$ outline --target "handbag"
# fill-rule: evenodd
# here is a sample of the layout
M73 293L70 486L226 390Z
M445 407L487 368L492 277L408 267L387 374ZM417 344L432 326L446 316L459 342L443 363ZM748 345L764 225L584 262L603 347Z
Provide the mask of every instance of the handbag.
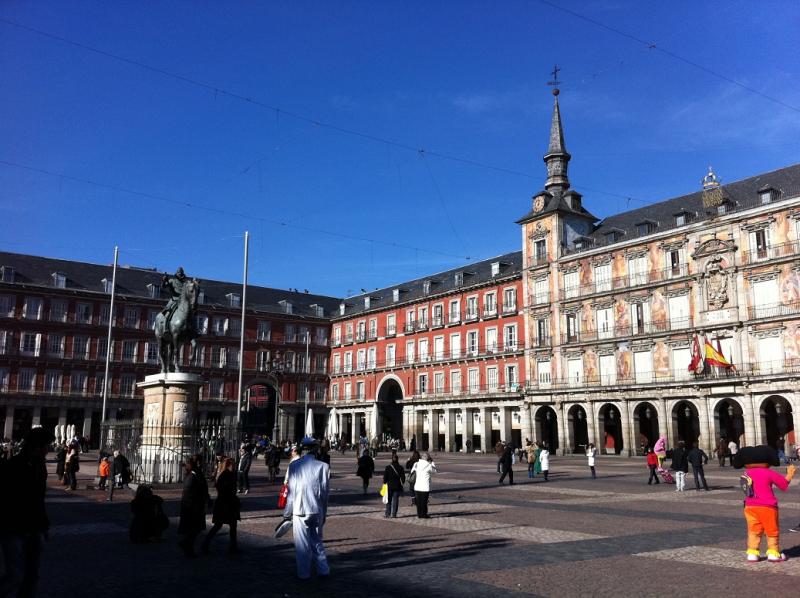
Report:
M288 484L284 483L284 484L279 494L278 499L278 508L286 508L287 500L289 492Z
M388 485L384 482L379 492L380 496L385 497L388 495Z

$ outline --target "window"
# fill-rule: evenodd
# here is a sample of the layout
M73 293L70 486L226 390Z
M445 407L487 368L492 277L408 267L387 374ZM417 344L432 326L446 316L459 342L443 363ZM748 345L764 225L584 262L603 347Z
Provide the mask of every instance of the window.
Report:
M212 379L209 383L209 394L210 398L220 399L224 397L224 381L220 379Z
M444 325L443 316L443 304L435 304L432 309L432 326L438 327Z
M347 373L352 372L352 356L353 358L352 352L346 352L344 356L344 372Z
M230 307L236 308L241 307L241 296L237 293L229 293L225 296L228 298L228 303ZM291 313L290 310L285 313Z
M395 303L399 302L400 297L400 293L399 289L393 289L392 294L392 301Z
M611 263L607 263L605 264L599 265L594 268L595 292L605 292L611 290L612 282L612 270ZM580 284L577 281L577 272L576 275L576 284Z
M153 341L146 342L146 360L148 364L153 364L158 362L159 358L159 348L158 343Z
M468 370L468 389L470 393L474 393L478 392L480 387L479 376L479 370L476 368L472 368Z
M647 257L643 255L629 259L628 263L629 281L631 286L641 285L647 283Z
M460 320L460 300L454 300L449 302L449 323L458 323Z
M516 312L516 289L511 288L503 290L503 313L509 313Z
M328 342L328 332L326 328L322 327L317 327L315 330L315 344L319 346L327 346Z
M65 340L63 335L50 333L52 334L48 334L47 345L47 354L51 356L62 357L64 354Z
M107 350L108 344L107 338L99 338L97 345L97 360L105 360L108 352ZM112 356L113 354L113 340L112 342Z
M640 334L648 332L650 328L650 306L648 302L639 302L631 305L631 318L632 334Z
M216 346L211 348L211 365L214 367L224 367L225 363L226 353L225 349L221 347Z
M496 277L500 272L500 263L498 262L492 262L491 265L491 275L492 277Z
M310 307L312 311L315 316L320 318L324 317L324 307L317 304L312 304Z
M682 258L682 251L679 249L672 249L667 252L666 256L667 264L666 264L668 276L672 278L686 275L686 271L683 259Z
M430 294L431 288L431 281L424 281L423 284L423 293L426 295Z
M135 362L137 354L137 348L138 344L137 341L125 340L127 341L123 341L122 348L122 360L126 362Z
M577 297L580 291L579 284L579 271L564 273L564 294L566 299Z
M759 362L758 366L762 373L770 373L781 372L783 369L783 346L781 336L772 336L758 339L758 346Z
M675 220L676 226L683 226L687 223L687 218L686 213L681 213L677 215L676 214Z
M377 319L372 318L369 322L368 337L371 341L377 338Z
M608 308L597 309L596 316L598 338L603 339L613 337L614 332L613 327L614 329L613 310L609 306Z
M155 331L155 325L156 321L159 311L157 310L148 310L147 319L147 329L151 331Z
M204 335L208 334L208 327L209 319L206 314L197 314L195 317L195 326L197 331L199 335Z
M337 374L341 372L341 355L339 354L334 354L332 363L333 369L333 374Z
M452 359L456 359L460 358L461 354L460 333L450 334L450 356Z
M428 325L428 307L420 307L418 311L418 321L419 325L418 327L422 328L426 328Z
M353 324L351 323L346 324L346 329L345 342L350 343L354 342L353 341Z
M238 368L239 364L239 358L240 354L238 348L228 348L226 356L226 363L227 367L232 368Z
M568 367L568 382L570 386L578 385L581 384L583 376L583 362L581 357L568 359L567 363Z
M287 314L293 314L293 306L291 302L285 300L281 300L278 304L282 306L282 311ZM237 294L236 297L236 305L231 306L238 307L239 305L239 299ZM342 315L344 311L344 307L340 305Z
M75 307L75 322L83 324L91 324L92 312L92 305L87 303L77 303Z
M497 328L488 328L485 332L486 351L489 353L493 353L497 352L498 348Z
M323 383L315 383L315 401L322 402L326 401L327 395L327 386Z
M477 356L479 349L479 335L478 331L468 331L467 334L467 356Z
M543 279L536 280L534 284L534 304L541 304L549 302L549 283L547 278L541 278Z
M668 298L670 325L672 330L686 328L690 325L689 295L687 294Z
M345 315L346 306L344 302L341 302L339 306L339 314L343 316L344 315Z
M492 292L484 295L484 316L491 316L496 315L497 311L496 293Z
M363 371L366 367L366 350L360 349L357 353L357 362L356 369L359 371Z
M414 328L415 316L416 313L414 309L410 309L406 311L406 321L405 332L413 332Z
M508 389L513 391L517 390L519 380L518 379L518 370L516 364L508 364L505 368L505 382Z
M228 328L228 334L232 336L239 337L241 333L241 318L230 318Z
M344 400L347 401L351 400L352 396L352 385L350 382L346 382L344 386Z
M80 359L84 360L89 358L89 338L85 336L74 336L73 339L73 359Z
M224 317L214 317L212 321L212 334L219 336L225 335L227 330L228 324L228 319Z
M364 296L364 309L368 309L370 308L371 298L370 296L366 296L365 298Z
M15 280L15 273L14 268L6 266L2 266L0 269L0 281L4 283L13 283Z
M333 401L338 401L339 399L339 385L337 384L332 384L331 387L331 397Z
M50 303L50 320L56 322L66 322L67 320L68 302L65 300L53 299Z
M367 354L367 367L370 369L375 369L377 364L377 359L376 355L377 349L376 347L369 347Z
M496 366L486 367L487 390L491 392L497 392L499 385L498 374L498 370Z
M470 320L477 319L478 315L478 300L477 296L473 296L466 299L466 319Z
M4 392L8 390L9 386L9 370L6 368L0 368L0 391Z
M464 276L463 272L458 272L454 274L454 286L458 287L463 286L464 280Z
M31 392L35 390L36 377L36 373L34 369L27 368L19 369L18 376L18 390L24 392Z
M540 318L535 321L536 340L535 338L536 346L541 347L549 346L550 342L549 325L549 320L546 318Z
M127 396L133 396L135 391L136 377L134 374L122 374L120 382L120 394Z
M609 355L601 355L599 358L599 367L600 385L612 385L616 384L617 375L616 366L616 361L614 353Z
M545 360L541 360L537 362L537 379L540 386L545 387L549 387L552 381L551 372L551 363L549 359Z
M578 340L579 328L579 320L576 313L569 313L565 315L566 327L566 342L575 342Z
M445 340L443 336L439 336L434 338L434 359L438 361L444 359L445 355L444 340Z
M45 375L44 387L44 391L48 393L60 393L62 389L62 375L60 371L47 371Z
M12 333L4 330L0 330L0 355L4 355L8 353L11 347Z
M103 290L106 294L111 294L113 289L113 283L112 279L104 278L102 280L101 278L101 283Z
M415 359L415 345L414 341L407 341L406 346L406 363L413 364Z
M139 324L139 309L134 307L126 307L124 311L124 317L123 326L127 328L138 328Z
M749 238L750 242L751 261L763 260L769 258L769 233L768 229L765 228L750 232Z
M72 371L70 377L70 392L75 393L82 394L86 392L87 386L87 381L88 377L86 371Z
M534 259L536 264L547 262L547 247L545 239L541 239L534 242Z
M152 284L146 284L147 294L149 298L156 299L160 298L161 288L162 287Z
M335 346L339 346L341 343L341 326L336 326L333 330L333 342ZM266 325L266 329L269 330L269 323L265 323ZM269 337L265 338L260 340L269 340Z
M618 233L613 231L604 234L604 239L606 244L612 244L616 242L618 237Z
M418 377L418 394L426 394L428 391L428 374L420 374Z
M652 355L650 350L644 351L635 351L633 355L634 361L635 378L637 383L651 383L653 379Z
M759 198L762 205L768 204L772 201L773 197L773 190L768 188L763 190L759 191Z
M753 307L753 317L758 318L780 315L781 307L778 302L779 292L777 277L769 280L759 281L752 283Z
M439 394L444 393L445 389L445 377L444 372L435 372L434 375L434 393Z
M456 394L461 392L461 370L453 370L450 374L450 387L451 393Z
M15 305L14 297L6 295L0 295L0 317L14 317L14 313Z
M419 358L421 362L426 362L430 360L429 353L429 343L428 339L420 339L418 343L418 352Z
M717 214L719 215L723 215L727 213L728 211L728 206L727 202L723 202L717 206Z
M391 345L387 345L386 348L385 362L387 367L394 367L396 358L396 348L393 344Z
M20 339L20 353L27 356L40 356L41 334L37 333L22 332Z
M23 318L33 320L41 320L42 304L42 299L40 298L26 297L23 309Z
M392 336L396 334L396 314L388 314L387 319L386 336Z
M686 380L690 378L691 374L688 369L691 362L691 350L688 348L672 348L672 363L673 375L675 380Z
M654 225L649 222L645 222L637 225L637 234L640 236L644 236L649 234L653 231Z

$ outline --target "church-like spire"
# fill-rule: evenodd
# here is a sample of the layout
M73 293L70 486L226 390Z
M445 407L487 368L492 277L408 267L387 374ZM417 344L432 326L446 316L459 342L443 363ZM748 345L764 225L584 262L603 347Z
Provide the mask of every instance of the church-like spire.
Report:
M554 80L548 83L553 86L554 104L548 149L547 153L543 158L547 168L547 179L544 188L555 195L563 194L570 186L567 173L570 156L566 149L558 99L559 89L558 73L560 69L556 66L553 72Z

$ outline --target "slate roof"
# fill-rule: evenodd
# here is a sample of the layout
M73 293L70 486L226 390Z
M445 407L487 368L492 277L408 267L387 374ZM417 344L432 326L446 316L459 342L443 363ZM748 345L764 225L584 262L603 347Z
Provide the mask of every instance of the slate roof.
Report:
M566 200L567 195L577 195L579 200L582 196L577 191L570 189L563 194L554 195L547 191L541 191L533 196L545 195L546 201L545 205L541 212L536 212L532 209L524 216L515 222L521 224L534 218L538 218L544 215L557 212L575 215L585 218L593 222L599 220L584 208L582 202L578 209L573 209Z
M690 213L690 223L709 219L717 215L715 210L704 207L702 189L696 192L670 199L608 217L599 222L590 236L594 239L594 247L610 244L604 239L607 232L618 231L618 242L633 239L639 236L637 225L648 220L656 225L651 234L677 228L675 216L683 211ZM727 184L721 184L723 195L729 203L728 213L739 211L760 205L759 190L768 186L774 188L778 193L774 201L800 195L800 164L793 165Z
M15 273L14 283L54 288L52 275L57 272L66 275L66 288L86 292L104 293L103 278L111 280L113 268L111 264L103 265L5 252L0 252L0 266L13 268ZM257 286L248 284L247 301L248 308L269 312L285 313L278 301L285 300L292 304L294 315L315 316L310 305L316 304L324 308L324 317L329 318L338 307L341 299L332 297ZM163 273L155 270L129 266L120 266L117 270L117 293L123 296L149 298L148 283L160 287ZM204 297L203 305L226 307L230 305L226 295L230 293L241 294L241 283L235 283L204 279L192 271L186 275L198 278Z
M478 262L391 286L345 298L345 316L339 316L337 311L333 319L340 320L349 318L356 314L368 312L425 298L430 298L451 292L461 290L494 280L500 280L519 275L522 270L522 251L515 251ZM494 261L500 263L499 275L493 277L491 273L491 265ZM460 272L464 274L463 284L458 287L455 283L455 275ZM393 302L393 289L401 290L398 303ZM429 295L424 293L424 284L427 280L432 283ZM370 296L370 307L365 309L364 298Z

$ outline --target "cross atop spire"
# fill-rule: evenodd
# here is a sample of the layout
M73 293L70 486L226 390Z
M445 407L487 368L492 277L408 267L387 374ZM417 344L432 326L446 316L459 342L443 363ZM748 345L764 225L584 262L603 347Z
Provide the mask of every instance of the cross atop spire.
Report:
M547 168L547 180L545 184L545 189L556 195L564 192L570 187L567 172L568 163L571 157L566 149L558 99L559 91L558 87L559 83L558 74L561 69L556 64L552 73L554 79L547 84L553 86L554 103L548 149L544 158Z
M561 83L558 79L558 74L562 69L556 64L554 66L554 70L550 73L553 77L553 80L548 82L547 84L554 87L553 91L553 95L557 95L560 93L558 87Z

